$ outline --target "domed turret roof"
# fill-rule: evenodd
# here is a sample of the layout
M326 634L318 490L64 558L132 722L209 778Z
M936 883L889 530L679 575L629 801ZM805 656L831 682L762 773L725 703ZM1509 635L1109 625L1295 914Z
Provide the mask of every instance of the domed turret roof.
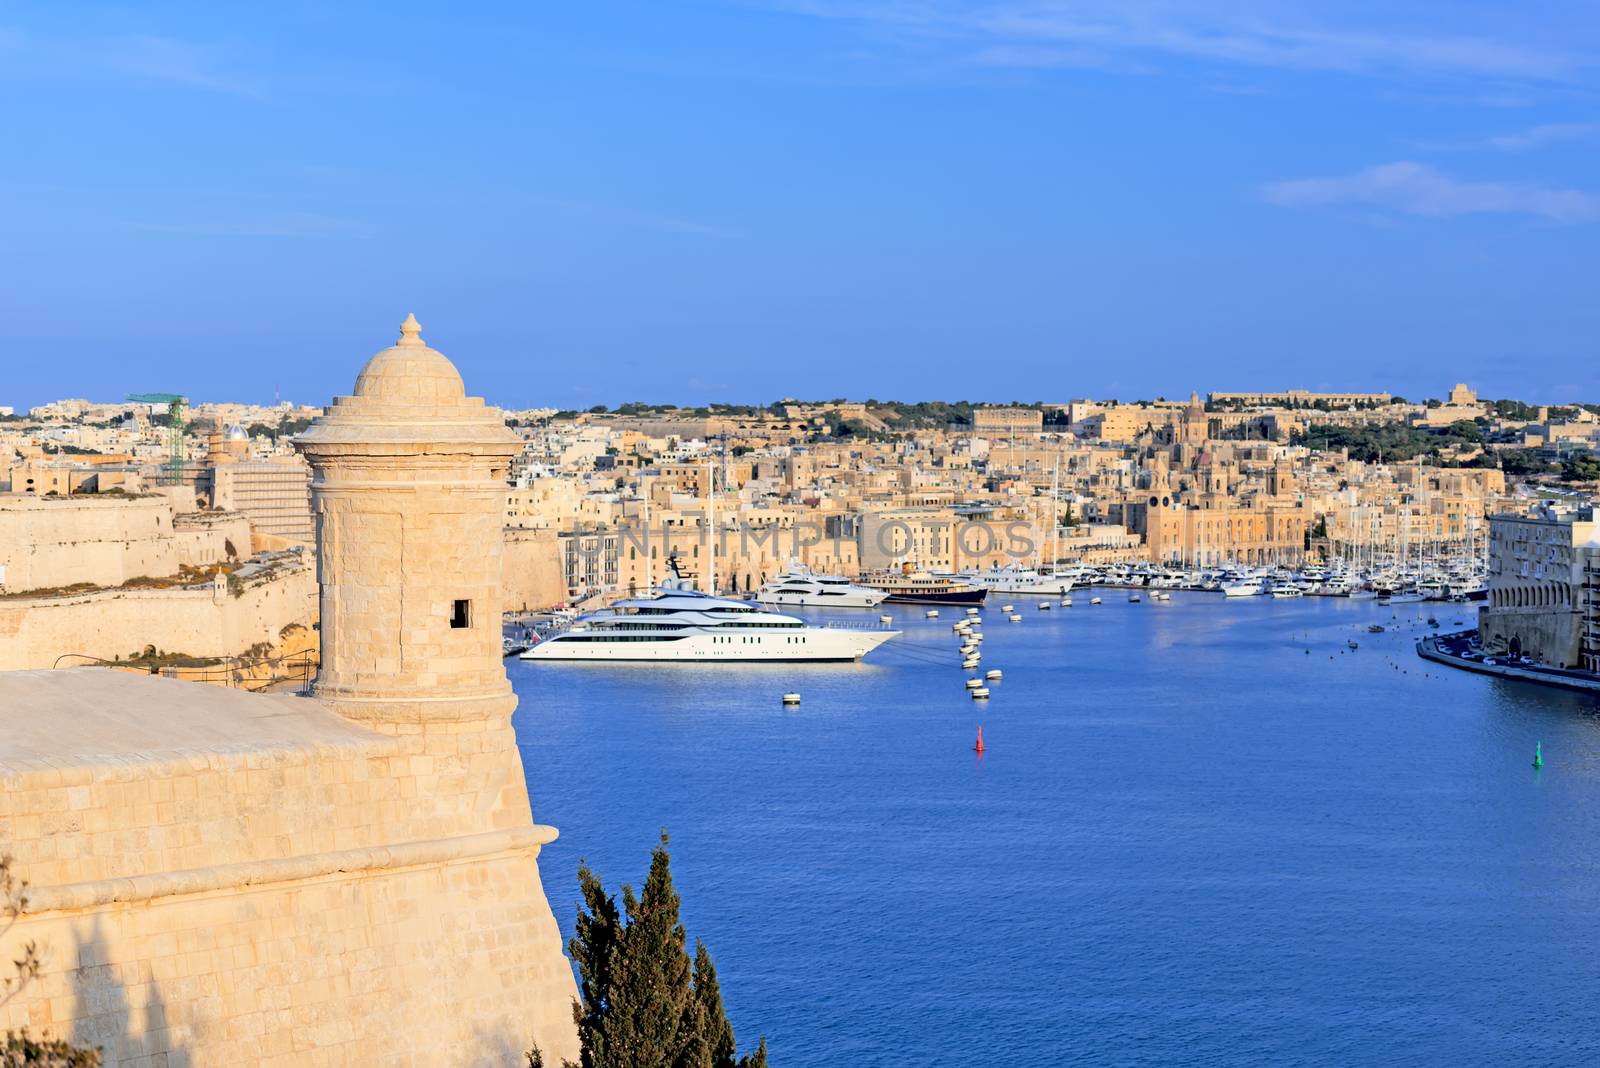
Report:
M336 397L325 413L294 439L297 447L316 465L320 456L365 454L392 456L463 455L511 457L522 448L522 439L505 424L503 413L486 405L481 397L467 397L462 378L450 360L422 342L418 320L408 314L397 343L373 356L360 371L352 394Z
M414 315L408 314L396 344L375 354L359 372L353 395L392 403L428 405L458 401L465 397L464 383L459 373L449 359L423 342L420 335L420 325Z

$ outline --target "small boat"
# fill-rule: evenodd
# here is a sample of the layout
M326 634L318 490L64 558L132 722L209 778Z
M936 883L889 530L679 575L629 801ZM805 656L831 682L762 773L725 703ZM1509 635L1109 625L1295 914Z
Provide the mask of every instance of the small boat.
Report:
M1102 598L1098 596L1094 596L1090 598L1090 605L1098 605L1102 604Z
M1369 625L1367 629L1369 633L1383 633L1386 629L1381 625L1375 623L1370 625Z
M975 607L968 607L965 613L969 616L975 617L979 615L979 609Z
M992 681L998 681L1002 679L1002 672L998 669L993 669L986 672L985 679Z
M961 665L963 669L970 670L978 667L981 658L976 654L963 660Z
M931 619L936 619L939 617L939 613L937 609L931 609L926 612L926 618Z
M990 691L985 687L980 687L969 691L972 698L976 700L980 700L987 699L990 695Z
M1037 608L1042 611L1050 610L1052 606L1049 602L1038 602Z
M1012 622L1020 622L1023 617L1019 614L1013 613L1008 616L1008 619Z
M1141 599L1140 593L1133 592L1128 595L1128 603L1140 603Z
M969 678L964 681L967 689L977 689L983 687L983 681L977 678Z
M1002 605L1002 612L1009 614L1014 611L1014 606L1010 604Z
M1063 607L1071 607L1073 602L1069 596L1060 600L1060 605Z
M1352 639L1347 641L1347 646L1352 650L1359 649L1359 643Z
M886 625L893 623L893 616L885 614L879 616L879 623Z
M781 700L783 705L788 706L793 706L801 704L801 695L797 692L788 692L783 694Z

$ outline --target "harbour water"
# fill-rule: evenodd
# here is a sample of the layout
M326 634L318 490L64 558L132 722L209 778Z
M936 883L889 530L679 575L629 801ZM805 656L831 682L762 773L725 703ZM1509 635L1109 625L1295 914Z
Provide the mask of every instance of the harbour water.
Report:
M1594 1063L1600 1043L1600 719L1593 698L1432 667L1411 653L1430 613L1448 630L1471 624L1468 607L1173 594L1171 602L1131 604L1116 590L1096 607L1078 590L1073 608L1038 612L1035 599L1012 598L1024 620L1008 623L995 596L985 610L983 668L1004 670L986 706L965 695L949 610L928 621L919 609L893 610L905 635L861 664L838 666L605 666L507 661L521 704L516 720L537 820L562 829L540 863L563 933L572 934L580 855L613 886L641 882L656 835L667 827L688 930L711 948L742 1048L766 1034L776 1066L921 1066ZM803 694L797 710L779 705L787 689ZM971 751L979 723L988 751ZM1530 766L1541 740L1546 767Z

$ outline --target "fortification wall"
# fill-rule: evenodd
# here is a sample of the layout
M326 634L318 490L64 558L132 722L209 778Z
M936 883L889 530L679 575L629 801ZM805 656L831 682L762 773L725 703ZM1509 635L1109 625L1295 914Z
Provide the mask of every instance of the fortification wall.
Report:
M0 941L0 959L11 960L30 939L46 954L43 974L0 1011L0 1028L25 1026L106 1048L109 1066L516 1064L534 1042L555 1056L576 1056L570 1005L577 991L535 861L555 831L532 823L521 764L509 725L495 721L394 724L374 731L333 716L314 699L242 692L98 669L22 673L8 680L10 698L33 705L78 701L67 723L25 718L10 739L0 771L0 829L21 876L30 881L26 914Z
M561 952L561 938L542 891L536 859L542 836L532 828L471 839L303 856L280 864L221 864L160 877L34 889L35 907L0 940L7 961L30 939L46 954L44 972L0 1012L0 1028L28 1027L105 1049L107 1068L282 1066L395 1066L514 1065L536 1041L547 1055L577 1057L570 1014L576 984Z
M199 566L246 558L252 554L252 533L248 518L239 512L196 512L176 515L173 519L173 535L177 542L178 563L182 566Z
M202 657L233 657L260 643L277 644L283 628L294 622L307 627L314 621L317 589L313 568L308 563L286 564L245 584L241 594L234 597L225 581L199 588L117 589L63 597L0 599L0 670L51 667L62 654L75 653L106 659L125 658L147 646Z
M165 497L89 496L59 499L17 496L0 498L0 569L5 573L0 588L22 592L86 582L102 585L119 585L137 576L167 576L177 573L180 563L178 544L172 535L172 505Z
M567 592L561 566L560 549L555 531L506 529L502 574L502 603L506 611L523 611L544 609L565 601Z

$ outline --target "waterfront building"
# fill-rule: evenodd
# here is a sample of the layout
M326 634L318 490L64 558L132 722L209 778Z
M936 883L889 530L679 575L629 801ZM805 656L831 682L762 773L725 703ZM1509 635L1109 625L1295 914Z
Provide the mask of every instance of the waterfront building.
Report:
M1591 508L1563 509L1541 503L1525 514L1503 514L1490 517L1488 600L1479 610L1479 639L1485 650L1496 654L1527 655L1551 666L1600 670L1600 527Z

